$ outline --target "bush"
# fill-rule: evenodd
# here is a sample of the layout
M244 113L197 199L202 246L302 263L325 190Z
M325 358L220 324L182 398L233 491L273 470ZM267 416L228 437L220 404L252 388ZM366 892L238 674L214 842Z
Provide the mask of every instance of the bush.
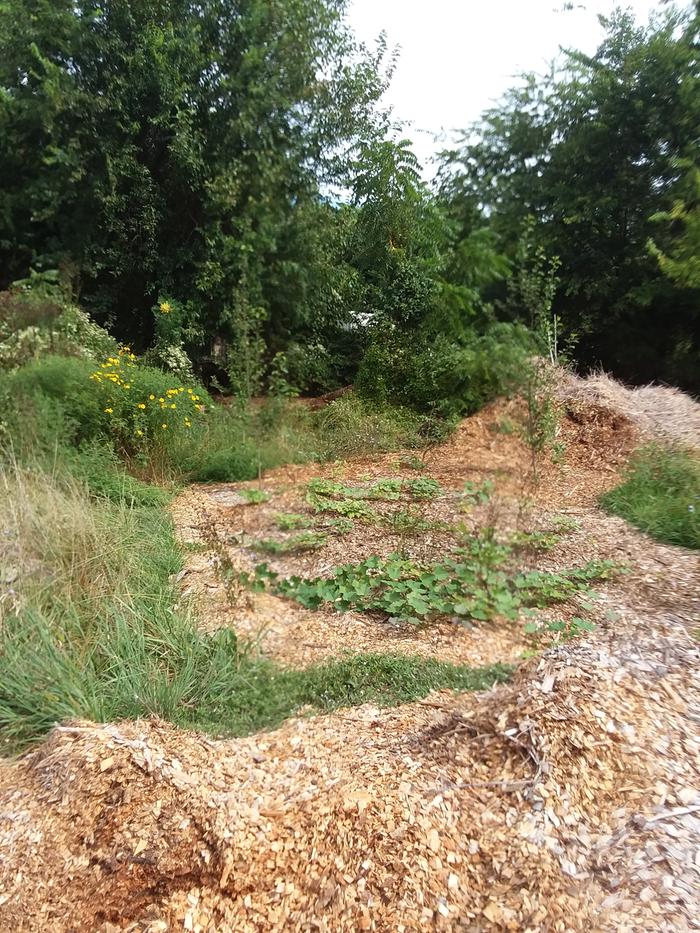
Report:
M77 446L97 441L109 446L146 475L168 480L182 474L181 462L191 458L199 448L205 428L205 412L211 401L203 387L178 385L172 376L154 368L140 365L129 351L122 350L98 368L89 360L57 356L42 357L0 378L0 402L2 406L4 435L25 452L46 448L50 445Z
M349 393L322 409L316 416L315 425L318 436L319 455L325 460L355 456L374 451L383 452L405 447L419 446L423 441L419 434L424 420L411 411L371 402Z
M601 497L601 504L609 511L624 518L659 541L696 549L700 548L700 462L695 454L681 449L651 445L638 451L632 460L621 484Z
M97 360L117 352L117 342L102 328L92 321L86 313L73 305L65 305L56 298L50 298L29 292L14 290L0 293L0 370L14 369L44 355L52 354L82 357Z
M404 406L420 412L432 412L444 417L460 416L474 412L495 396L512 392L517 386L524 359L533 349L531 337L525 329L514 325L498 324L482 336L475 335L467 344L458 343L443 335L428 338L408 340L405 336L396 334L371 344L361 362L355 384L359 395L380 403Z

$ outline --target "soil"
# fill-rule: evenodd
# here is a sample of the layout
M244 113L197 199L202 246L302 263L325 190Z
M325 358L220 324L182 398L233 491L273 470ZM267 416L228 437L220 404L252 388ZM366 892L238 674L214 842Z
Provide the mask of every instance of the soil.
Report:
M507 426L517 415L515 402L498 402L464 422L448 443L429 452L419 473L399 454L332 465L291 467L268 473L259 483L190 488L175 505L174 517L187 554L181 599L195 603L205 631L231 624L263 654L286 666L303 666L350 651L404 652L470 664L519 663L513 681L479 694L438 693L398 708L359 707L324 716L301 715L273 732L217 742L158 721L64 724L22 759L0 762L0 930L59 931L383 931L679 931L700 929L700 559L696 553L659 544L597 507L597 495L614 484L636 444L680 424L694 402L662 388L658 431L653 415L586 391L577 383L562 387L561 462L542 464L538 484L531 483L528 452ZM305 499L305 484L316 475L361 486L383 476L414 478L420 474L438 479L444 494L420 508L431 529L414 537L396 534L382 524L359 525L315 551L266 559L281 574L324 575L340 564L401 549L413 557L441 555L452 545L444 524L496 528L499 535L569 526L553 550L520 554L523 565L554 569L601 557L626 564L626 572L597 588L594 632L535 653L521 623L399 625L358 613L310 612L268 594L252 594L229 582L222 570L250 569L260 557L253 543L263 537L285 538L274 526L275 512L314 514ZM494 486L490 501L464 508L463 485L488 479ZM269 492L269 501L249 506L240 492L251 486ZM582 612L574 603L561 609L564 618ZM681 415L668 414L680 397Z

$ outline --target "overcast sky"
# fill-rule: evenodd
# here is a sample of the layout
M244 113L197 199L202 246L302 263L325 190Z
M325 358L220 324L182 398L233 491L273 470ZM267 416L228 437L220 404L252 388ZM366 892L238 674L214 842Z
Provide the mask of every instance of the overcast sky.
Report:
M400 56L387 101L393 106L396 118L410 122L414 128L405 134L414 140L416 152L425 164L440 145L433 142L433 134L466 127L513 83L513 77L524 71L544 71L561 46L594 51L601 36L597 13L608 13L618 5L632 8L638 19L646 20L650 11L659 7L659 0L630 0L616 3L611 0L583 0L574 10L562 12L563 0L383 0L353 0L349 15L350 21L359 38L371 43L382 30L386 31L390 46L400 46Z

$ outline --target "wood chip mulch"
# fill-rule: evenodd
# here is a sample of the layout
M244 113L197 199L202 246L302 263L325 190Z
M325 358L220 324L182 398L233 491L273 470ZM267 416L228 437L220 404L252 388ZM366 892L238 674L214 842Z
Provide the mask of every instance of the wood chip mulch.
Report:
M567 467L548 470L532 499L531 520L545 522L557 510L575 515L580 527L537 564L562 567L590 556L623 556L630 572L600 591L597 629L588 639L559 645L521 666L513 682L481 694L434 693L422 701L392 709L364 707L290 721L275 732L216 742L157 721L97 725L79 722L59 726L37 749L17 760L0 762L0 930L165 933L169 931L423 931L680 931L700 929L700 563L697 554L659 545L595 508L595 497L616 475L636 435L617 412L593 405L590 423L581 409L566 425ZM511 438L494 435L487 426L496 409L469 420L447 447L436 451L427 471L453 490L498 458L497 493L505 525L513 520L506 504L518 495L524 453ZM240 628L204 552L191 554L193 565L181 582L203 605L208 598ZM242 508L209 498L205 510L222 533L244 520L264 524L267 505ZM177 504L181 534L201 543L201 490ZM304 466L263 480L281 497L298 495L291 486L318 472ZM386 475L387 462L347 465L347 475ZM344 643L330 629L341 617L331 616L326 634L335 647ZM377 621L374 628L374 650L387 650ZM279 625L279 638L298 636L302 629ZM492 653L507 650L497 638L491 644ZM444 652L439 635L429 649Z

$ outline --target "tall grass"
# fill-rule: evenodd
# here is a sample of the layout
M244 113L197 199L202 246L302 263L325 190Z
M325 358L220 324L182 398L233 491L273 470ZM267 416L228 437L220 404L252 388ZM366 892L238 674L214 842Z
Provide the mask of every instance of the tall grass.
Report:
M700 461L694 453L678 448L650 445L639 450L632 460L621 484L601 497L601 504L609 511L624 518L659 541L696 549L700 548Z

